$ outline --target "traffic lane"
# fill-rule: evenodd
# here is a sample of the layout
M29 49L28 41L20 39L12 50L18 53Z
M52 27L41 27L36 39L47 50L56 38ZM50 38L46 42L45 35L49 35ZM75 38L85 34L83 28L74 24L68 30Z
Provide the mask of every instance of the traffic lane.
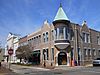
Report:
M87 68L75 70L59 70L61 69L57 70L43 71L36 71L32 70L31 72L29 71L28 71L23 74L13 74L16 75L100 75L100 67L90 67L92 68ZM12 74L6 74L9 75L14 75Z

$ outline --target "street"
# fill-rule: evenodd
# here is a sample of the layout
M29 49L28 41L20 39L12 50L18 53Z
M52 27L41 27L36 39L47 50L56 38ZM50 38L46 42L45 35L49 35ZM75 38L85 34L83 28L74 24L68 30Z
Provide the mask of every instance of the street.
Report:
M71 67L66 67L62 69L57 68L55 69L47 69L36 67L32 67L22 66L16 65L12 65L11 68L16 74L10 73L12 74L4 74L7 75L100 75L100 67L75 67L69 68Z

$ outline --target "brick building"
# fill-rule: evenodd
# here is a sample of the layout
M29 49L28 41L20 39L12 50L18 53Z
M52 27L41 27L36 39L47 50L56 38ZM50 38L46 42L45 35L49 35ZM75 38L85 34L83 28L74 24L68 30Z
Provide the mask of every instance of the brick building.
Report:
M85 20L82 25L77 24L70 22L70 21L63 10L61 4L60 6L53 22L50 25L46 20L43 25L40 29L33 33L29 35L28 34L27 40L28 38L28 42L31 46L33 51L34 58L35 57L39 59L35 61L39 61L39 64L43 66L52 66L65 65L70 66L74 64L75 65L84 65L91 64L93 59L100 57L100 32L92 29L90 27L89 29Z

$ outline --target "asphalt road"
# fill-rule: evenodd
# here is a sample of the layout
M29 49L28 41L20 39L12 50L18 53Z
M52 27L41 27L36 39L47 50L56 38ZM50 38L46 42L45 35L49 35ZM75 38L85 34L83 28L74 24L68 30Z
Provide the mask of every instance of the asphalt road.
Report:
M55 69L49 70L51 69L46 69L34 67L30 67L20 66L12 65L12 67L11 67L14 72L15 72L17 73L4 74L7 75L100 75L100 67L79 67L71 68L67 68L67 67L63 69Z

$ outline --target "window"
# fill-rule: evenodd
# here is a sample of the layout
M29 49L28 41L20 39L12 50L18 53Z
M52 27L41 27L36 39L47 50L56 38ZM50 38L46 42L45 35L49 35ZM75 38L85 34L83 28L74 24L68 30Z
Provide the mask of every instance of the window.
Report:
M41 35L39 35L39 43L41 43Z
M96 51L97 50L93 49L93 56L96 56Z
M83 33L83 42L85 42L85 33Z
M56 31L57 39L59 39L59 28L57 28L57 33Z
M68 31L68 28L66 28L66 39L68 39L68 33L67 35Z
M43 33L43 42L45 42L45 33Z
M52 48L51 51L51 60L54 60L54 48Z
M92 55L91 50L92 49L88 49L88 56L91 56Z
M51 31L51 37L53 41L54 39L54 30Z
M86 33L83 33L83 42L88 43L90 43L90 34Z
M33 41L33 38L32 39Z
M84 58L85 60L88 55L88 50L86 49L84 49Z
M65 28L59 28L59 39L64 39L64 34L63 29Z
M88 34L86 34L86 39L87 43L90 43L90 35Z
M49 59L48 50L47 48L46 50L46 59L48 60Z
M55 35L54 34L55 38L56 40L57 38L57 30L56 28L54 33Z
M77 51L79 56L81 55L81 53L80 48L76 49L79 51Z
M46 32L46 42L48 42L48 32Z
M43 49L43 58L44 60L48 60L49 59L48 50L49 49Z
M100 50L98 50L98 54L100 57Z
M70 33L70 40L73 40L73 30L71 28Z
M84 55L87 56L88 54L88 50L86 49L84 49Z
M100 45L100 37L98 35L97 38L97 44Z
M38 36L36 36L36 44L38 44Z
M71 32L69 28L68 28L67 32L68 38L69 41L71 38Z
M43 50L43 60L46 60L45 53L46 52L44 48Z

